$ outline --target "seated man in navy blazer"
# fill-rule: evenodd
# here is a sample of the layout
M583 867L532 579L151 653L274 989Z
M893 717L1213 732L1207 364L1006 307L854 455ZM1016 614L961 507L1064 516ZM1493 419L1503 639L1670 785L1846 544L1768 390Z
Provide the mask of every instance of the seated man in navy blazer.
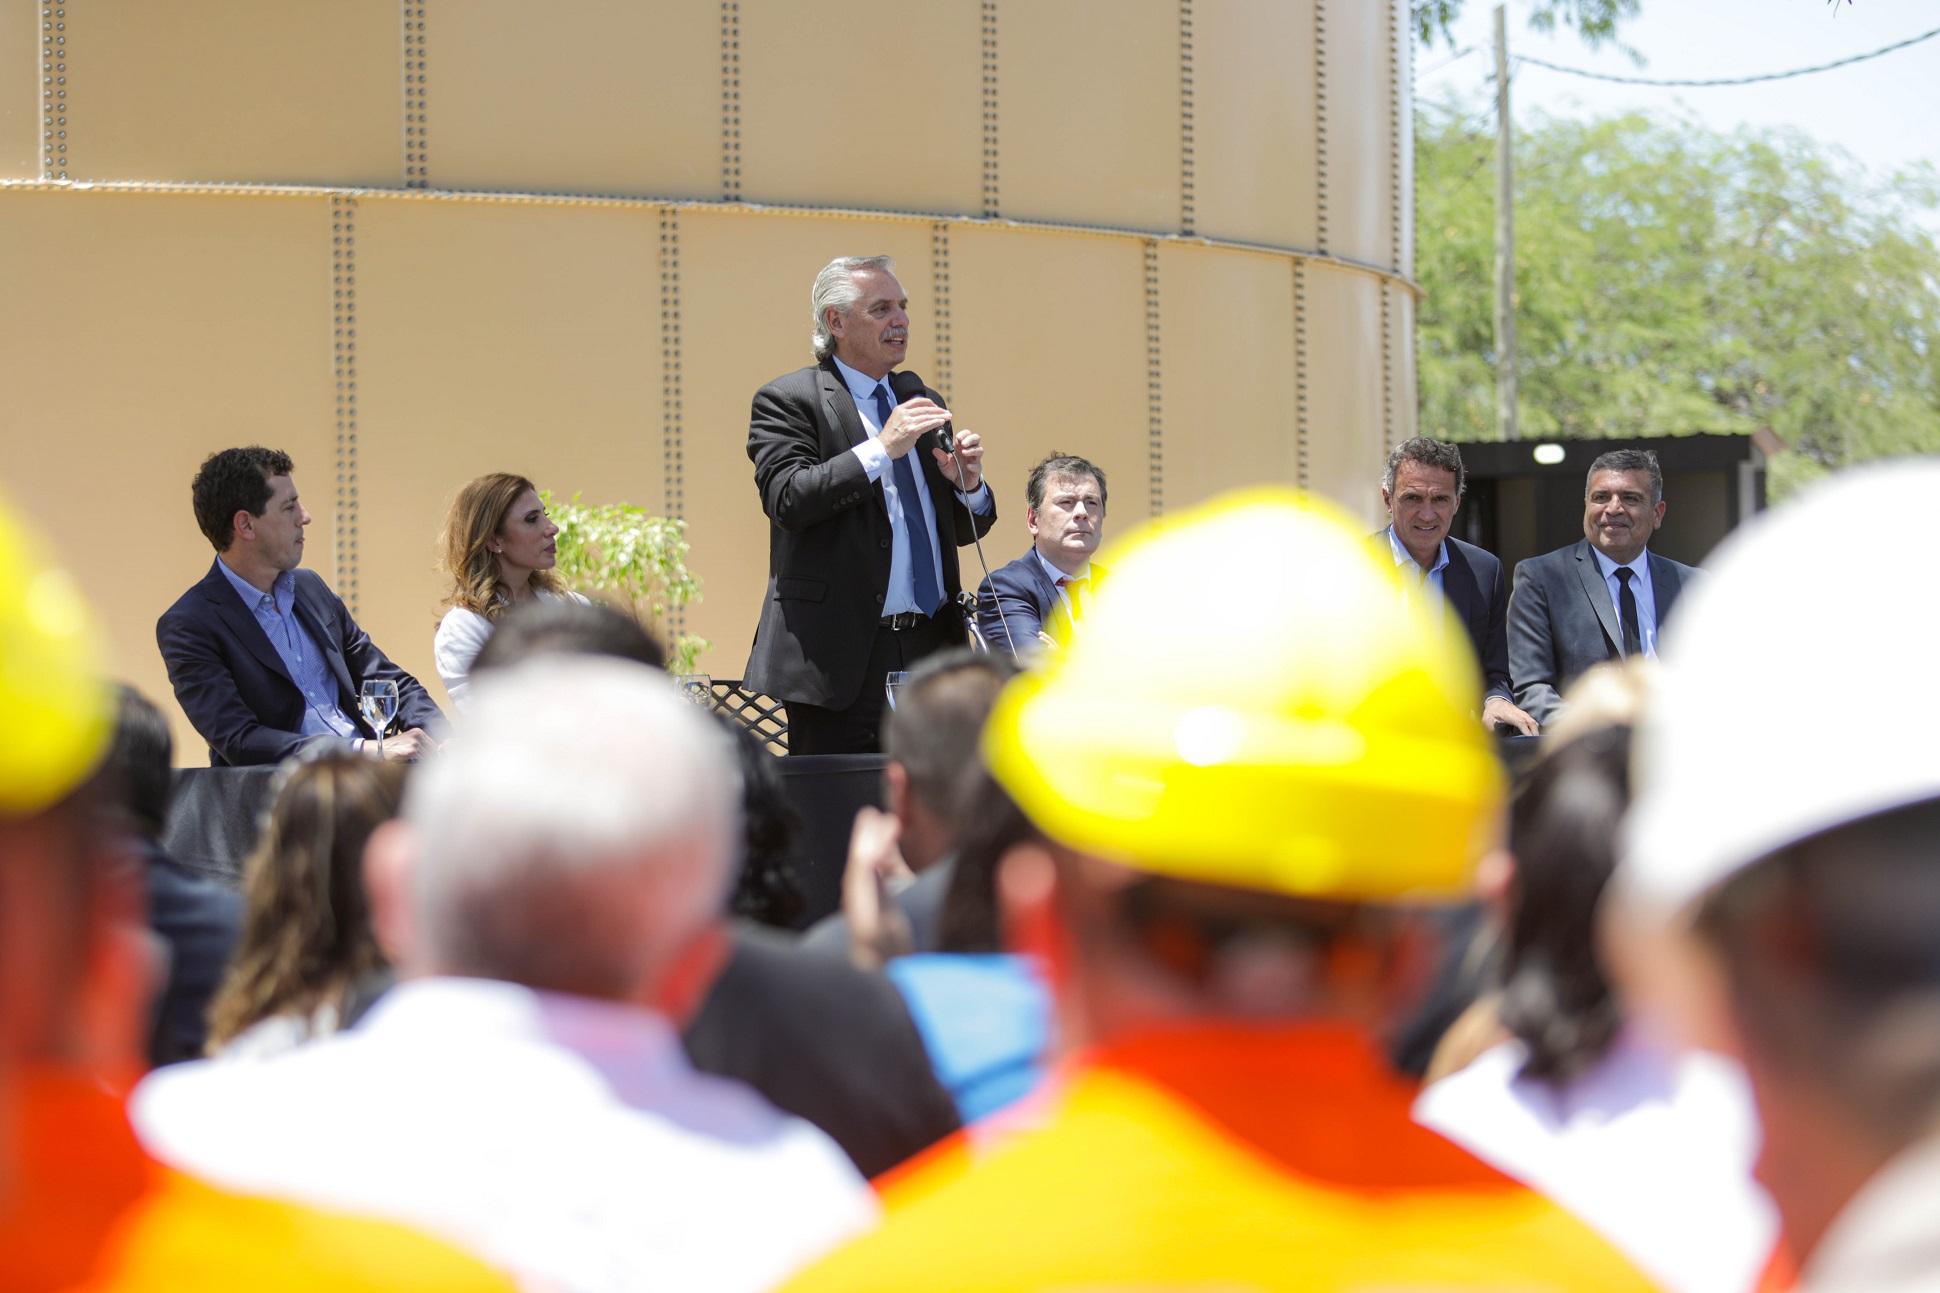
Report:
M1483 674L1484 689L1480 717L1492 731L1498 723L1528 736L1538 733L1537 721L1517 706L1511 688L1506 627L1508 592L1501 561L1483 549L1448 536L1466 488L1465 470L1456 445L1416 436L1392 450L1384 468L1381 494L1392 523L1375 541L1386 546L1411 593L1440 599L1467 629Z
M1561 714L1561 695L1581 673L1606 660L1656 656L1658 631L1696 570L1648 551L1647 544L1665 515L1662 474L1654 451L1629 449L1607 452L1593 461L1586 477L1584 540L1517 564L1509 620L1511 670L1519 703L1544 725Z
M218 552L209 574L176 601L157 623L157 639L177 701L209 746L213 766L273 764L316 740L340 740L358 749L381 737L359 717L358 695L365 680L386 679L397 683L399 734L380 738L382 757L409 761L435 751L449 724L421 685L378 650L318 574L299 568L309 516L296 495L289 455L254 446L213 453L202 465L191 488L197 523Z
M990 573L978 592L977 631L990 649L1021 657L1068 642L1082 621L1088 598L1106 570L1090 562L1102 539L1106 499L1106 479L1102 470L1084 458L1054 452L1034 466L1027 479L1026 521L1034 547L1022 557Z

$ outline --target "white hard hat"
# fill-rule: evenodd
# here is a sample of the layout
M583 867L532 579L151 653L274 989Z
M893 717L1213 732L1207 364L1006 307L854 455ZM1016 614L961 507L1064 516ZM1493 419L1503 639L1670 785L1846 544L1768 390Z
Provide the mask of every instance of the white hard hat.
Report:
M1940 796L1940 581L1934 573L1940 542L1940 460L1921 459L1850 469L1744 526L1706 564L1710 575L1691 584L1666 628L1659 683L1637 737L1636 794L1615 887L1623 899L1677 914L1746 864L1841 823Z

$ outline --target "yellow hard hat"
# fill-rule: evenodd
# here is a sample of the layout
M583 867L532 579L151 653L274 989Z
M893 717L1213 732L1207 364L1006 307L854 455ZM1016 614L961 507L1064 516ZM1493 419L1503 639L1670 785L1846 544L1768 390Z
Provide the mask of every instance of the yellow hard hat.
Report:
M112 730L111 694L105 682L100 643L90 611L67 573L47 560L39 542L5 501L0 498L0 816L24 817L48 806L76 787L101 760Z
M1483 688L1466 635L1450 615L1404 598L1392 563L1378 562L1364 533L1334 506L1288 489L1241 491L1146 528L1121 549L1076 642L1006 688L985 731L984 755L993 774L1042 830L1069 847L1168 876L1309 897L1374 902L1452 900L1468 892L1473 864L1497 837L1504 777L1474 710Z

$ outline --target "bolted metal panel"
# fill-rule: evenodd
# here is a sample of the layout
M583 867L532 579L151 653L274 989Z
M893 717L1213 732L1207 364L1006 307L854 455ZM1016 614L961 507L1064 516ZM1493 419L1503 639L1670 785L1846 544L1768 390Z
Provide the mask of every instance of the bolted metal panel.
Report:
M1302 5L1198 5L1194 14L1194 81L1193 116L1198 143L1194 151L1194 205L1198 231L1213 236L1285 246L1316 248L1317 153L1314 16Z
M357 209L362 600L361 623L382 648L442 699L430 652L445 583L435 571L437 534L459 486L485 472L514 470L563 498L582 491L586 501L655 504L663 486L660 256L655 208L422 201L366 194Z
M1159 244L1154 240L1143 243L1146 319L1148 454L1148 505L1150 516L1163 515L1165 497L1164 420L1163 306Z
M931 225L931 294L935 359L929 384L942 395L947 406L953 395L952 294L950 259L950 222L939 221Z
M360 607L358 510L360 502L358 447L358 397L356 285L356 198L346 194L333 194L330 200L331 290L331 345L335 400L334 432L336 526L332 586L354 614Z
M0 7L0 178L31 179L42 176L43 108L42 61L43 38L56 33L43 30L43 6L33 3L14 3ZM46 99L51 103L53 87L47 86ZM50 26L55 20L49 14L45 20Z
M865 27L801 0L728 0L740 6L742 157L747 200L973 215L980 210L984 172L980 155L984 137L980 10L959 0L904 0L889 21L872 15Z
M1366 3L1362 0L1315 0L1316 10L1324 15L1325 33L1324 70L1326 81L1326 178L1324 250L1367 263L1391 266L1395 241L1390 216L1396 159L1393 39L1394 6Z
M692 566L704 580L702 603L690 608L690 630L715 643L706 671L722 676L741 676L766 587L769 525L762 512L746 447L751 401L758 387L784 373L812 364L810 289L817 270L838 255L890 254L910 300L911 334L907 368L933 383L937 367L930 222L756 215L733 209L690 208L681 214L681 247L685 474ZM958 250L952 238L954 329L962 327L963 305Z
M332 274L326 197L239 201L223 197L15 190L0 194L0 297L17 307L0 313L0 444L0 487L58 541L62 556L107 624L115 670L171 714L179 761L202 764L206 750L175 708L155 642L155 623L176 597L207 573L214 552L193 521L189 485L203 456L222 448L259 442L284 449L296 459L299 494L316 519L307 536L311 564L327 570L334 541L332 392L327 294Z
M1380 284L1374 280L1310 268L1304 275L1309 431L1307 438L1308 487L1335 500L1373 524L1379 513L1379 473L1387 450L1381 430L1382 374Z
M407 1L401 5L401 35L404 108L403 127L403 188L430 188L429 149L429 74L427 4Z
M1003 8L1001 44L1002 209L1005 217L1098 224L1157 232L1177 232L1180 213L1180 18L1177 0L1070 0L1059 4L1013 3Z
M1092 458L1114 482L1111 534L1120 532L1149 515L1150 405L1148 387L1145 254L1143 241L973 225L958 226L952 238L954 346L959 425L980 432L988 447L989 478L999 498L1000 520L984 547L993 564L1018 557L1031 542L1023 523L1024 483L1031 465L1054 450Z
M996 218L1001 211L1000 60L1001 54L998 0L981 0L980 10L981 90L981 215L987 218Z
M436 184L448 188L715 198L721 194L721 0L683 0L679 3L534 4L529 0L462 0L434 7L431 21L435 60Z
M1292 279L1282 258L1175 243L1159 247L1164 306L1164 393L1166 409L1166 507L1172 511L1187 507L1235 485L1266 482L1299 483L1296 373L1289 359L1295 348Z
M67 169L74 180L396 183L403 105L397 0L333 0L327 4L258 4L232 0L156 3L152 0L69 0L72 163Z

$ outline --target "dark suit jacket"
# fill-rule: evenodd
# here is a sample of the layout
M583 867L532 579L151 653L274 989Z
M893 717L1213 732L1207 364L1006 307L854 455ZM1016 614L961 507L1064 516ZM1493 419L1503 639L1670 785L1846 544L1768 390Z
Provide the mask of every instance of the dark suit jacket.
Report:
M1547 723L1560 709L1562 692L1581 674L1602 661L1622 658L1621 633L1609 587L1586 539L1569 546L1517 564L1509 614L1510 667L1518 705L1540 723ZM1660 634L1677 597L1697 572L1691 567L1648 553L1657 628Z
M990 573L980 588L978 598L978 628L989 648L1024 655L1038 646L1036 635L1041 629L1059 641L1068 641L1074 626L1054 583L1033 549L1020 558ZM1107 572L1095 563L1089 569L1094 588Z
M848 451L867 437L853 399L832 360L780 377L754 396L747 447L764 511L771 523L769 583L744 681L751 689L779 699L838 709L848 708L861 693L867 661L888 585L893 533L882 486L869 480L859 459ZM961 504L930 454L941 442L931 431L910 450L928 487L937 525L945 596L952 603L962 588L955 549L989 530L996 515L976 516ZM950 604L936 614L947 638L963 641L961 618ZM925 396L941 404L940 395L925 387Z
M176 699L194 727L209 744L212 765L276 764L316 738L300 734L305 699L270 640L216 563L158 620L157 640ZM315 572L299 568L295 573L295 614L322 651L338 686L338 704L368 738L376 735L361 718L357 696L366 679L389 679L398 683L400 728L420 727L441 740L450 726L420 683L386 658L351 617L343 603Z
M959 1122L954 1103L936 1078L921 1037L899 993L886 977L856 969L846 959L800 948L789 934L739 922L735 928L733 954L683 1036L687 1051L698 1070L746 1081L777 1107L817 1125L842 1147L865 1177L876 1177L956 1130Z
M1501 561L1486 550L1451 537L1445 538L1450 559L1442 574L1443 596L1448 610L1460 620L1471 641L1484 681L1483 702L1494 695L1513 700L1509 665L1506 623L1509 595ZM1392 560L1391 526L1372 538L1383 560Z
M230 955L239 938L243 921L242 895L179 867L155 842L142 841L147 860L148 917L150 928L166 942L170 951L167 980L155 1005L155 1026L150 1045L151 1063L157 1066L201 1057L206 1038L208 1006L224 975Z

